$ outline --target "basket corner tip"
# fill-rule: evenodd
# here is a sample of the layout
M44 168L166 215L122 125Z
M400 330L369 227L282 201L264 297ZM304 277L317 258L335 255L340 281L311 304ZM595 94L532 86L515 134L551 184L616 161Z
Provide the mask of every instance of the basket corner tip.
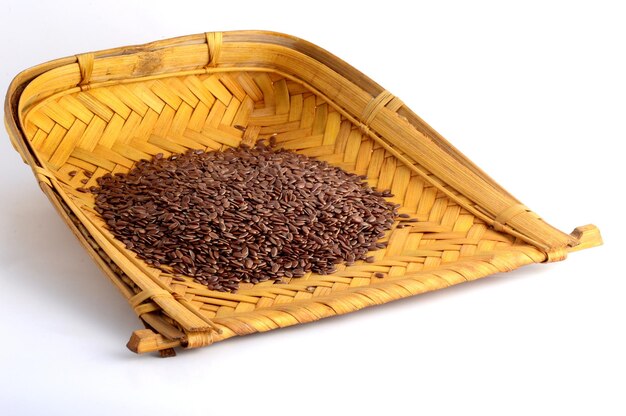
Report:
M131 351L137 354L142 354L148 352L158 351L161 357L170 357L176 355L174 347L181 345L176 341L167 340L160 334L156 333L150 329L141 329L133 332L126 346Z
M571 247L569 251L577 251L589 248L600 246L603 244L603 240L600 231L598 227L592 224L588 224L586 225L577 227L572 231L570 235L576 239L578 243L575 246Z

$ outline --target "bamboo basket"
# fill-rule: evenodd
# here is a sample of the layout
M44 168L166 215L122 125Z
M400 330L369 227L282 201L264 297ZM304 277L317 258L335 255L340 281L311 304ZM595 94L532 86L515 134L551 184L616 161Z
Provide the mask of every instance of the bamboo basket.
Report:
M174 355L174 347L197 348L236 336L305 323L445 287L530 264L563 260L570 252L602 244L598 229L592 225L577 227L570 235L553 228L491 179L393 95L338 58L310 43L284 34L256 31L199 34L73 56L45 63L20 73L12 82L5 100L5 122L13 145L32 170L41 188L89 253L130 304L147 329L135 330L126 346L136 353L159 351L162 356ZM177 277L148 266L112 236L94 210L94 196L76 191L77 187L95 185L96 178L108 173L127 172L138 160L194 149L222 149L272 136L282 146L367 176L370 185L393 191L392 201L401 204L400 211L420 220L411 227L394 228L386 234L387 248L372 252L376 262L340 266L335 274L322 276L310 273L278 285L271 281L241 285L237 293L214 292L186 277ZM382 272L382 279L373 275Z

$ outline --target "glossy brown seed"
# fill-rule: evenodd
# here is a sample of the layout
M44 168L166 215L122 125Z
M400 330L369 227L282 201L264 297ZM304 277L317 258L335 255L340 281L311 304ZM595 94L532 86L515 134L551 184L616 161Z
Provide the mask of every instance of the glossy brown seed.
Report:
M168 157L158 154L150 161L142 160L127 174L104 175L97 180L99 187L89 187L95 195L96 209L114 235L149 265L189 277L213 290L234 291L242 281L254 283L300 277L309 272L324 274L333 273L340 262L353 263L358 260L375 261L367 252L386 246L377 242L393 224L397 216L397 206L386 201L383 196L391 193L374 191L359 177L323 162L289 151L272 149L261 143L252 148L247 147L211 152L193 151Z
M384 278L385 275L384 274L380 272L377 272L373 275L377 278Z

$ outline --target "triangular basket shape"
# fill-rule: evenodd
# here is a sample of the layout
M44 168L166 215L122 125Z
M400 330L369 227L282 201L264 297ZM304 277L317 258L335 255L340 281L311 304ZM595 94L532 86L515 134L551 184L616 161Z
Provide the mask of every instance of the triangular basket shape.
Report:
M602 244L598 229L588 224L567 235L548 224L491 179L393 95L338 58L312 44L291 36L271 32L238 31L194 35L67 57L36 66L19 74L10 86L5 103L5 121L13 145L33 171L39 185L88 252L125 297L146 327L133 333L127 347L136 353L158 351L165 356L174 354L174 347L196 348L236 336L305 323L445 287L534 263L563 260L569 252ZM388 247L372 252L375 262L339 266L337 272L329 275L307 274L278 285L271 281L242 285L236 293L214 292L186 277L175 276L150 267L112 236L94 210L94 196L76 189L95 185L98 177L110 172L127 172L137 162L160 153L167 155L192 149L213 150L248 144L274 136L278 145L327 162L366 177L372 186L393 191L392 201L401 205L400 211L418 220L408 227L393 227L384 238Z

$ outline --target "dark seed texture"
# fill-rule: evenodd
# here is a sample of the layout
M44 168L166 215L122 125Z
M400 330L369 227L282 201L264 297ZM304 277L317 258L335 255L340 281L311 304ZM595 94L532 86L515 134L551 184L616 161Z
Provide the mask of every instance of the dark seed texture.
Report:
M255 283L270 279L275 280L302 276L309 271L322 274L332 273L339 262L370 261L367 252L386 246L376 242L392 225L397 215L397 206L383 199L391 193L376 191L363 182L363 178L323 162L289 151L272 149L261 143L252 148L244 147L213 152L191 151L165 158L160 153L150 161L141 161L127 174L107 174L96 180L99 186L89 188L95 194L96 209L114 235L148 264L175 273L194 277L196 281L218 291L235 291L241 281Z

